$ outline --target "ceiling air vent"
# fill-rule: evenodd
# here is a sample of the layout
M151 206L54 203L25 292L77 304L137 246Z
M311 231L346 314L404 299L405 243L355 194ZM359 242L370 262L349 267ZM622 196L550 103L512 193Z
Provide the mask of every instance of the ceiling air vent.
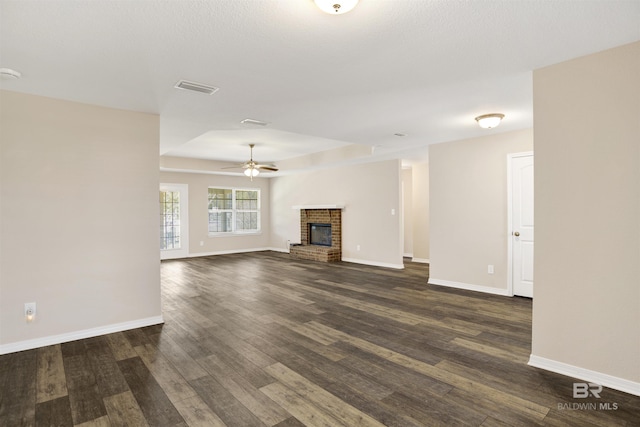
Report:
M211 95L216 92L219 88L194 82L184 80L180 80L174 87L180 89L188 90L202 93L206 94Z

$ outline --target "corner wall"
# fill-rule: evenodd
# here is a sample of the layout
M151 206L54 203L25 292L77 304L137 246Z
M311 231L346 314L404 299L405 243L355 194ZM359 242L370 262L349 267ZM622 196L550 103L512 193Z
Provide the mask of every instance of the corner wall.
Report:
M591 381L640 395L640 78L640 42L627 45L534 71L534 97L536 238L533 319L532 365Z
M403 268L403 254L401 224L401 173L400 162L396 160L342 167L272 178L271 183L271 247L288 250L288 242L300 243L300 226L299 211L291 207L303 205L345 205L342 215L343 226L342 245L343 260L360 263L397 268Z
M118 110L0 90L0 198L2 202L0 217L0 353L7 353L162 322L160 299L158 193L159 118L155 115ZM28 302L37 302L37 314L32 324L25 321L24 304Z
M533 135L531 130L523 130L452 142L429 145L429 184L430 276L429 283L505 295L508 287L507 276L508 219L507 210L507 154L530 151L533 147ZM488 274L488 265L493 265L495 274Z

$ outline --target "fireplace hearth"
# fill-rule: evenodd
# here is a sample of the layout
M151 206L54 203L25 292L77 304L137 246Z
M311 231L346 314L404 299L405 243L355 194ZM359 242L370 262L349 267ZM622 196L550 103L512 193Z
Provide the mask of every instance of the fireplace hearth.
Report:
M300 244L290 245L290 254L296 258L328 262L341 261L341 220L342 208L308 208L300 207Z

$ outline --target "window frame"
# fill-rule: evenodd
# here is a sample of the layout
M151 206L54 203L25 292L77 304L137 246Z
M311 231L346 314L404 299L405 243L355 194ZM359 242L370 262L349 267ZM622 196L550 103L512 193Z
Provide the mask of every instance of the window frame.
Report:
M215 186L209 186L207 189L207 229L209 238L210 237L241 236L261 234L261 192L260 188L239 187ZM209 191L210 189L219 190L231 190L232 194L231 198L232 204L231 209L223 209L209 208L209 204L211 200ZM231 222L232 230L230 231L209 231L209 227L211 223L209 219L211 213L215 213L217 212L230 212L232 216ZM237 193L242 191L249 191L257 193L257 209L239 209L237 206ZM255 212L257 218L256 229L242 230L237 230L237 213L250 213Z

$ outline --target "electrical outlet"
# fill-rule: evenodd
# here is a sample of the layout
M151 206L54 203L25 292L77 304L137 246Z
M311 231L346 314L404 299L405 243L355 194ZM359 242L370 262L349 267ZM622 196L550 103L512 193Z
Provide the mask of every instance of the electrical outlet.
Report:
M358 250L356 251L360 251L361 248L360 245L357 245L356 249Z
M25 303L24 306L24 312L25 318L27 322L32 322L34 319L36 315L36 305L35 301L30 303Z
M488 274L494 274L494 265L488 265L488 270L487 268Z

